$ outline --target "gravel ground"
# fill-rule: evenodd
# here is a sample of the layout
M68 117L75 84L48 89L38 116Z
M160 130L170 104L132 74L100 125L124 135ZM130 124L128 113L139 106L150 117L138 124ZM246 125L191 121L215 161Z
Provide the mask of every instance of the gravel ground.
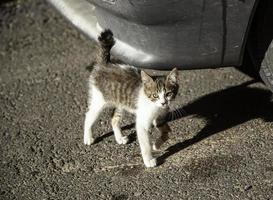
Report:
M180 71L180 90L175 106L186 113L183 117L177 117L170 124L173 131L168 142L163 146L162 150L154 153L162 164L156 168L144 169L133 125L134 119L130 114L123 122L125 134L130 136L131 144L118 146L114 140L109 121L109 110L105 111L96 125L96 135L98 142L91 146L83 146L83 122L86 109L88 72L84 68L92 62L94 43L78 32L46 3L41 0L25 0L0 3L0 146L1 150L0 183L0 199L74 199L110 199L114 200L133 199L258 199L273 199L273 105L271 93L263 85L242 74L233 68L186 71ZM156 131L152 131L152 138L156 137Z

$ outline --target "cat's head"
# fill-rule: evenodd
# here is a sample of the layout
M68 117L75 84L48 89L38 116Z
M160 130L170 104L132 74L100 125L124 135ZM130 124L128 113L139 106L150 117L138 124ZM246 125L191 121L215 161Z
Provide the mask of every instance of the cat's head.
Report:
M175 68L166 76L164 76L152 77L143 71L141 71L141 76L145 93L147 97L159 107L164 108L168 107L170 104L171 100L172 100L176 97L178 90L178 72L176 68Z

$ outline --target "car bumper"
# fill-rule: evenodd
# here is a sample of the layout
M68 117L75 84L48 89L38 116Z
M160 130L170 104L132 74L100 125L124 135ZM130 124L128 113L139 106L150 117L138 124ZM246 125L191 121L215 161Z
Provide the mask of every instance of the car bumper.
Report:
M225 66L239 65L241 64L248 24L255 0L245 1L222 0L220 2L192 0L174 1L164 7L164 0L161 5L154 1L142 1L134 2L132 6L132 1L121 2L113 0L100 1L96 0L48 0L51 4L79 29L89 37L95 40L102 29L109 28L113 31L116 43L111 52L116 58L133 65L145 68L162 69L170 69L174 67L181 69L190 69ZM157 20L152 19L158 16L170 13L168 20L162 17ZM130 9L137 9L134 18L130 18L131 13ZM142 12L144 16L141 18L141 12L147 5L151 7ZM128 6L122 10L121 8L127 2ZM176 13L174 17L172 13Z

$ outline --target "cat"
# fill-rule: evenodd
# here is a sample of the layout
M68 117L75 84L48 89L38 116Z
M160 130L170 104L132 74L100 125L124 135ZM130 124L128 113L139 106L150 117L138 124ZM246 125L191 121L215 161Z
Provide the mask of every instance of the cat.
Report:
M178 90L178 71L175 67L167 76L162 76L152 77L142 70L132 66L118 63L110 60L110 51L115 43L112 31L108 29L102 32L98 38L97 55L89 77L89 87L88 110L86 114L84 125L84 144L89 145L95 142L92 129L95 122L104 108L109 107L114 107L114 111L111 122L116 142L119 144L126 144L128 141L128 137L122 135L120 127L120 121L125 110L136 115L136 130L143 160L146 167L155 167L157 164L156 160L152 155L152 149L158 149L168 138L168 134L171 130L166 121L166 116L169 111L170 102L176 97ZM156 127L160 132L160 136L153 145L150 144L149 137L149 130L152 125Z

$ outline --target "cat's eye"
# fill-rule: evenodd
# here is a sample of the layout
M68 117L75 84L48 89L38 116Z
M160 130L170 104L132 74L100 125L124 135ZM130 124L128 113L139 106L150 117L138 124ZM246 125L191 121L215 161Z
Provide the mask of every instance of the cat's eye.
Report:
M166 95L166 97L171 97L172 96L172 92L167 92Z
M159 97L158 94L153 94L153 98L158 98Z

